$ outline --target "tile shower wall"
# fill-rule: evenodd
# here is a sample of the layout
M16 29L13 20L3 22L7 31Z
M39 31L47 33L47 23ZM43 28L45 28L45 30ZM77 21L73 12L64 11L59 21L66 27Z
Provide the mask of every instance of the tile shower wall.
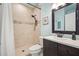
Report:
M34 8L26 7L20 4L13 4L13 17L14 21L13 19L14 23L14 31L15 45L16 51L16 55L28 55L29 53L29 52L28 48L35 44L39 42L40 30L39 32L40 25L39 27L40 23L38 23L38 25L35 31L34 30L34 20L31 15L34 14L38 15L37 16L37 18L40 22L40 10L36 8ZM25 52L22 52L22 50L25 50Z

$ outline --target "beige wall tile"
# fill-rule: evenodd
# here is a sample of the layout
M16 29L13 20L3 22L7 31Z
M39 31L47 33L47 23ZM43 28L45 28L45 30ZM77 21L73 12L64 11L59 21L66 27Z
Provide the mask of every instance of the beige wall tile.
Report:
M27 51L23 53L23 55L29 53L29 52L28 48L34 44L38 43L39 42L40 30L40 22L39 23L35 31L34 30L34 20L31 16L32 14L36 14L37 16L38 21L40 21L40 15L40 10L36 8L34 9L29 8L24 6L20 4L13 4L13 19L17 21L20 21L21 23L22 24L16 23L14 23L14 33L15 43L16 51L16 55L22 55L22 51L20 50L25 49L27 49ZM24 24L26 23L33 23L31 24Z

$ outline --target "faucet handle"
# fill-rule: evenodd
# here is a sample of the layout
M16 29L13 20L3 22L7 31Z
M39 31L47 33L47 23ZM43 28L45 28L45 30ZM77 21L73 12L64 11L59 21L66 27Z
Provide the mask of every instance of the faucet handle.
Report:
M59 33L57 33L57 37L63 37L63 34Z

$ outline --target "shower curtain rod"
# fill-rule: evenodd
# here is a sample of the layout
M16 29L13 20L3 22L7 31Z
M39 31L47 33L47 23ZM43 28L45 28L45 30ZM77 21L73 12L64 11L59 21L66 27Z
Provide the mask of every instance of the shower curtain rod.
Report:
M42 9L30 3L27 3L27 4L36 8L40 9Z

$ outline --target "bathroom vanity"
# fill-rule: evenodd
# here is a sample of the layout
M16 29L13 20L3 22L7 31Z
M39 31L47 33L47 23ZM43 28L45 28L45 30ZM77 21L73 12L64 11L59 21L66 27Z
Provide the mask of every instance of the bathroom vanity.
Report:
M74 40L67 38L62 38L51 36L46 36L48 37L43 37L43 55L46 56L79 56L79 40Z
M57 7L59 8L57 9L53 9L52 12L52 33L57 33L58 36L58 32L60 34L71 34L73 38L77 39L76 38L75 35L79 35L79 3L68 3L64 6ZM44 48L43 54L44 52L44 56L79 56L79 40L74 40L67 38L63 38L52 36L46 36L48 37L43 37L43 48L44 46L43 50ZM73 34L73 33L75 33L74 37Z

